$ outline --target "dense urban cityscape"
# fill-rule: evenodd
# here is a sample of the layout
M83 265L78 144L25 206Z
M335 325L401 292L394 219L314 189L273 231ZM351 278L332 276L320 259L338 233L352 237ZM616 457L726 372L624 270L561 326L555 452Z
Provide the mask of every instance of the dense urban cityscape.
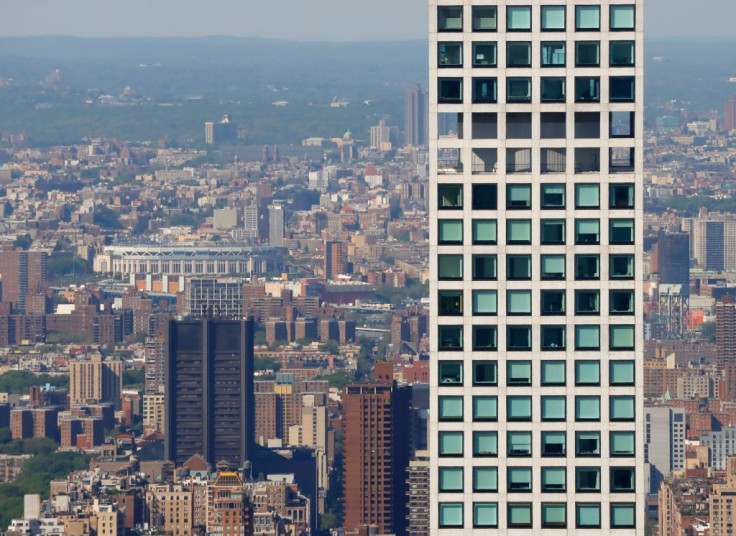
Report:
M642 0L556 5L438 1L431 2L428 76L403 85L386 106L332 95L322 110L362 118L325 136L323 127L292 143L261 138L234 112L199 117L198 131L159 139L129 139L97 134L55 144L37 125L10 129L0 115L0 534L13 535L433 536L488 531L493 534L604 534L668 536L725 536L733 533L736 487L736 90L719 106L673 98L645 102ZM63 69L52 67L35 81L35 111L49 111L72 94L91 109L133 109L151 101L126 85L118 94L74 95ZM20 88L0 59L0 99ZM294 106L272 86L271 111Z

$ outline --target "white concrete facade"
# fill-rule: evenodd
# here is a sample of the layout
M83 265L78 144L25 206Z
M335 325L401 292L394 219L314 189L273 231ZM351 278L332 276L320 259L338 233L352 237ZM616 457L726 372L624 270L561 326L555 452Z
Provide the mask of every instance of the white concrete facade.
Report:
M430 0L429 54L430 256L431 411L429 429L431 534L572 535L644 536L645 500L643 401L643 0Z

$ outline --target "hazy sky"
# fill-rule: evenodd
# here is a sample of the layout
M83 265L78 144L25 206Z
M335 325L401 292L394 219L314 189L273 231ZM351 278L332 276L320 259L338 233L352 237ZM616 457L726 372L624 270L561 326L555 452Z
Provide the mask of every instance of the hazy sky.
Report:
M91 37L164 36L200 36L223 35L308 40L340 41L351 40L395 40L423 38L426 34L427 18L427 0L127 0L115 2L111 0L0 0L2 15L0 19L0 36L67 35ZM651 37L707 36L715 37L733 36L733 22L736 18L736 3L732 0L645 0L647 15L647 35Z

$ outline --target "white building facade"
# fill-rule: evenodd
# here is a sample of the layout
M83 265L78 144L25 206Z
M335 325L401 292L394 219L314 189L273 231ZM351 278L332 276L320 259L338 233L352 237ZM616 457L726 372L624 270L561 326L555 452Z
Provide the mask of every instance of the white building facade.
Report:
M643 3L639 0L430 0L430 308L431 363L430 476L431 534L527 534L644 535L645 520L642 275L643 209Z

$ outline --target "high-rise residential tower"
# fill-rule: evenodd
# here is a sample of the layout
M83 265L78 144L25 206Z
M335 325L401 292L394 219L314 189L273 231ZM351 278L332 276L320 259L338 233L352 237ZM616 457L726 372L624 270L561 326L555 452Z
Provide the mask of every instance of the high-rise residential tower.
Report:
M419 147L427 145L428 129L428 93L418 84L412 88L407 90L405 96L405 125L406 145Z
M430 475L431 535L468 534L481 529L493 534L569 534L639 536L644 535L643 406L642 238L643 206L643 2L639 0L430 0L430 314L431 368Z

